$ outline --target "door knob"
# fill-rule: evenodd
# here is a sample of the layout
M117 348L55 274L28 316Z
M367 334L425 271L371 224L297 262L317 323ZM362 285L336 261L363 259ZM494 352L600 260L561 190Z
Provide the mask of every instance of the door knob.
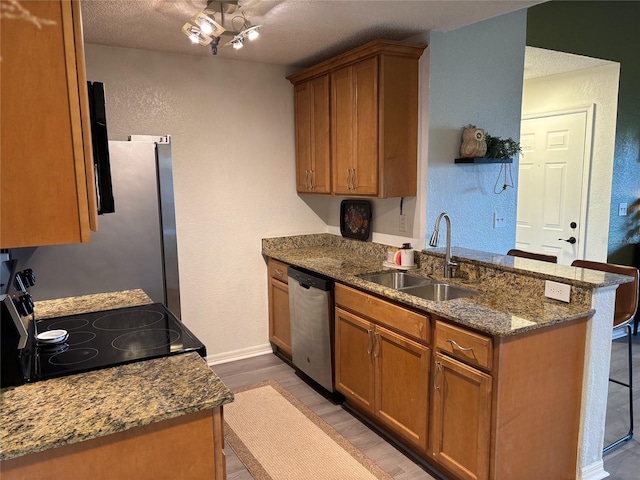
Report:
M559 240L565 241L571 244L575 244L577 242L576 238L572 236L568 239L563 239L559 238Z

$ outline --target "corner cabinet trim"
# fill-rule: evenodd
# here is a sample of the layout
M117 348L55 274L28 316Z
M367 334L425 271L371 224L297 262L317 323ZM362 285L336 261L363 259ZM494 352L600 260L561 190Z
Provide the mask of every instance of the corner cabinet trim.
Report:
M330 72L360 61L370 57L386 53L413 59L419 59L427 45L423 44L409 44L401 42L386 40L376 40L366 44L315 65L295 74L286 77L292 84L296 84Z

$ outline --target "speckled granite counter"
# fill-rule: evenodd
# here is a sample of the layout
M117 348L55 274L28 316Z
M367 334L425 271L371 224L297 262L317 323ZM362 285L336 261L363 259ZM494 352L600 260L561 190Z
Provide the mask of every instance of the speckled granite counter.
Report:
M459 264L459 278L446 279L446 283L455 284L477 290L479 295L442 302L427 300L360 279L359 275L385 270L382 265L388 246L369 242L359 242L328 234L318 234L264 239L262 243L263 255L331 277L337 281L402 303L495 336L508 336L554 324L591 316L591 290L596 287L623 283L632 279L623 276L590 271L572 267L463 249L453 249L453 257ZM416 252L417 269L411 273L442 280L444 250ZM544 280L551 280L572 284L571 303L564 303L544 297Z
M37 320L61 316L86 313L104 310L109 310L119 308L150 304L153 302L143 290L136 289L123 291L87 295L35 302L35 311Z
M232 402L233 394L197 353L191 352L63 377L0 390L2 408L0 412L0 461L98 437L216 407ZM36 303L36 311L41 318L152 303L141 289L110 294L102 294Z

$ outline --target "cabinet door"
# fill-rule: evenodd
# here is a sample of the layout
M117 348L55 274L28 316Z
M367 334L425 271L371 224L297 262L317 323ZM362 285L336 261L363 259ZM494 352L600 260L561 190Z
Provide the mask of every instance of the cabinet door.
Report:
M336 194L376 195L378 190L378 85L377 58L371 58L339 70L331 74L332 107L331 116L333 189Z
M297 191L301 193L330 193L330 152L329 75L323 76L294 86L295 111L296 155L296 179Z
M464 480L483 480L488 478L489 471L491 398L491 376L441 354L436 353L434 362L431 419L430 419L429 452L434 459L455 474L456 478Z
M355 96L354 108L355 114L355 155L353 160L352 193L364 195L376 195L378 191L378 147L379 143L378 126L378 59L375 57L358 63L352 67Z
M90 140L86 134L88 102L86 91L79 2L59 1L22 1L21 6L36 17L53 21L39 28L34 24L3 16L1 24L1 112L2 174L0 192L2 234L0 244L1 248L83 242L89 241L96 213Z
M373 353L375 360L375 414L386 425L407 441L418 447L423 453L427 448L427 428L430 349L384 328L376 327Z
M347 397L351 403L373 414L374 410L374 366L372 353L373 345L373 324L340 309L336 307L335 314L335 388Z
M286 357L291 358L291 335L288 288L287 284L273 278L269 278L269 330L270 340Z
M334 193L339 194L352 194L351 185L351 178L355 153L354 141L355 137L355 117L354 112L355 95L352 77L352 67L345 67L331 74L331 123L332 181Z

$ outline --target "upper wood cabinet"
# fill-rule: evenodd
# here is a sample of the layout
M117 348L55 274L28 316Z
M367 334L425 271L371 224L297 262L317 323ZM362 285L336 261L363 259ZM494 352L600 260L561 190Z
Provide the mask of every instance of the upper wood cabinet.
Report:
M1 142L2 146L0 188L0 248L6 248L84 242L90 241L90 231L97 229L97 213L90 129L90 118L85 69L81 19L79 2L67 0L46 1L21 1L20 5L41 22L20 20L3 16L1 23L0 79L1 91Z
M309 162L307 152L316 152L316 158L326 158L327 141L330 146L331 194L376 197L416 196L417 186L418 60L426 46L379 40L365 45L288 77L295 89L297 188L299 192L321 193L317 188L308 188L307 173ZM325 97L330 107L330 137L318 134L324 123L308 112L310 103L324 105L323 101L301 93L313 81L330 83ZM324 88L313 93L324 96Z
M301 193L330 193L331 178L330 173L330 146L329 79L326 75L295 85L295 114L296 122L295 126L296 142L296 171L297 191Z

